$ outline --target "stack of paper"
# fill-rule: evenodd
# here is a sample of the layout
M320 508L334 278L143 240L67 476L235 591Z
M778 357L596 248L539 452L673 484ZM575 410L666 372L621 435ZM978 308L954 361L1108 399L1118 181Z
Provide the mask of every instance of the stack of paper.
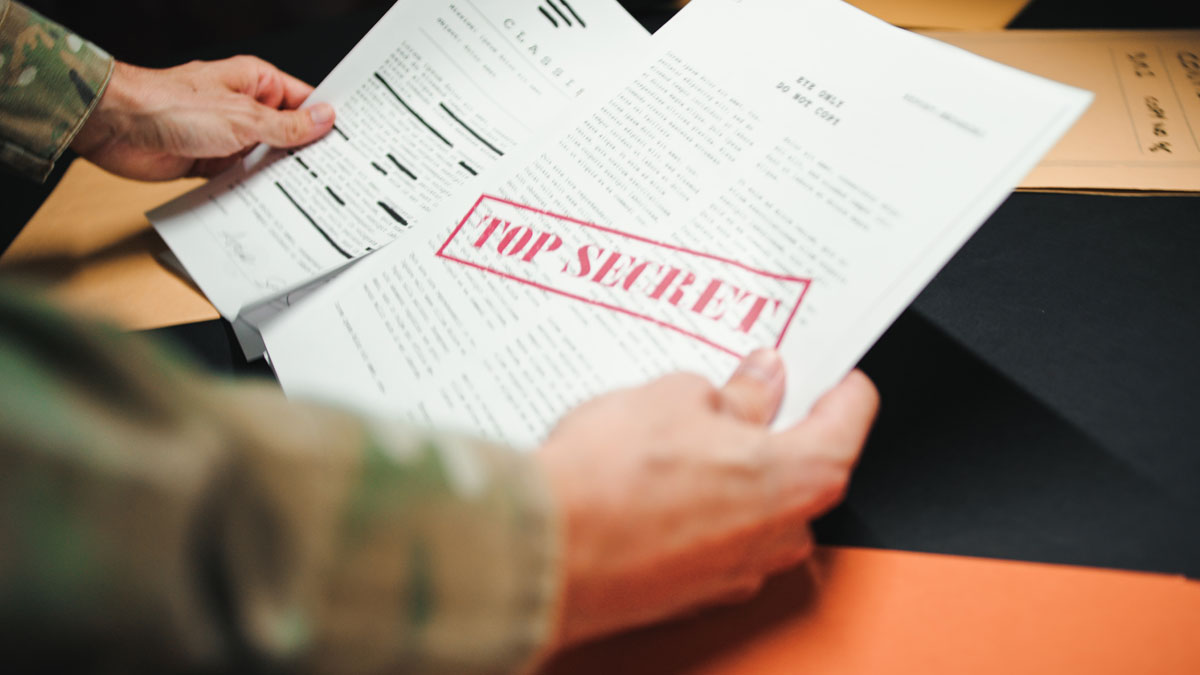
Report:
M188 270L225 316L258 328L285 391L430 424L456 427L527 447L535 445L564 411L593 395L681 368L721 379L755 346L777 346L788 364L788 395L778 423L794 421L851 366L1084 110L1091 96L888 25L836 0L695 0L649 41L612 0L576 0L535 5L523 2L406 4L395 8L315 94L339 107L339 132L301 152L253 157L249 167L151 215Z
M434 2L400 0L317 88L308 103L331 102L339 112L333 134L294 153L259 151L242 167L147 215L221 314L234 322L249 356L261 354L261 344L245 319L260 320L287 306L296 297L293 293L413 230L434 207L444 203L455 187L484 172L532 137L591 85L644 50L650 36L615 0L557 0L539 5L521 0Z

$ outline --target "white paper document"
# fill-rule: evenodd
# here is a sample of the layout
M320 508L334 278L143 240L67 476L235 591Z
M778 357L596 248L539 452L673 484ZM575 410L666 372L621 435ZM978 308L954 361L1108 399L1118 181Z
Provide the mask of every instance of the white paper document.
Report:
M597 394L683 368L723 382L741 357L760 345L780 348L788 369L787 395L777 425L796 421L848 370L1088 105L1090 94L994 63L886 24L835 0L695 0L661 30L644 56L609 83L589 93L538 140L507 156L495 172L465 185L426 218L420 236L401 237L262 327L273 365L286 392L428 424L456 428L532 448L568 409Z
M220 313L231 321L241 314L272 315L265 303L317 279L411 231L460 184L481 173L521 145L612 68L641 53L650 37L614 0L555 0L552 11L526 0L400 0L316 90L307 103L331 102L338 114L335 130L322 140L296 151L259 151L243 166L148 214L155 227ZM281 298L274 309L288 305Z

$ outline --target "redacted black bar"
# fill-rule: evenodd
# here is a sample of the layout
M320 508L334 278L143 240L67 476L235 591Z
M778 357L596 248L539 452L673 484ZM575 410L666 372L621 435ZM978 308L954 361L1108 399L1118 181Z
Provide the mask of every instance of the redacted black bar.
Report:
M576 20L580 25L581 27L586 28L586 24L573 7L565 0L559 0L561 3Z
M295 200L279 182L275 180L274 184L287 199L310 223L325 240L336 250L347 259L353 259L353 256L337 244L325 231Z
M417 176L414 174L406 167L397 160L392 154L388 153L387 156L390 161L400 170L407 175L413 180L417 180Z
M557 14L568 27L572 26L572 22L555 3L551 0L546 0L546 4Z
M469 126L443 103L438 103L442 110L474 137L483 144L498 155L503 156L503 152L484 138Z
M452 143L432 126L427 121L408 105L382 76L379 72L375 72L374 76L392 95L408 112L437 137L448 146L453 147Z
M376 202L388 215L401 224L407 226L409 222L388 205L381 201Z

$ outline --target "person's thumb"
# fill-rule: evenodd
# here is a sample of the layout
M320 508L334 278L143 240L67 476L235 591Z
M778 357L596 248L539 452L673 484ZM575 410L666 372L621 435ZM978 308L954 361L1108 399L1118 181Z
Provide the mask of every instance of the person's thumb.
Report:
M720 392L722 409L745 421L758 424L766 424L775 416L783 396L785 379L782 359L776 351L771 349L758 349L745 358Z
M306 109L283 111L270 110L262 116L258 132L259 140L273 147L286 148L308 144L322 137L332 129L335 115L332 106L327 103L319 103Z

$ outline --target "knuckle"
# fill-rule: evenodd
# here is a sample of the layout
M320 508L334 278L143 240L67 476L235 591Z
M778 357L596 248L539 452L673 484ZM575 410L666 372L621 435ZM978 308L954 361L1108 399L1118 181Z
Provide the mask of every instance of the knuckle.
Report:
M200 71L207 68L211 63L198 59L194 59L168 69L169 70L180 74L191 75L197 74L196 71Z
M821 456L825 462L831 465L848 471L854 464L865 441L865 431L856 424L842 422L821 424L815 428L814 440L821 449Z
M854 405L868 413L867 417L873 419L878 412L881 400L878 389L872 380L860 370L854 370L848 375L848 379L852 381L856 400Z
M810 542L795 547L779 554L777 558L772 562L772 571L778 573L792 568L802 563L811 557L814 550L814 545Z
M261 135L254 126L240 125L235 125L232 130L233 141L239 148L246 148L258 144L261 140Z
M680 372L666 377L671 378L671 385L685 392L705 394L716 390L708 379L698 374L689 372Z
M795 545L790 547L785 551L782 562L779 568L785 568L793 566L809 558L815 550L815 544L811 535L809 535L806 529Z
M240 148L252 146L264 140L263 130L265 121L257 111L252 110L240 116L232 126L232 134Z
M824 508L829 508L843 501L849 488L850 471L848 467L837 467L825 477L822 484L820 501Z
M768 400L754 391L747 391L740 389L726 391L722 398L723 403L730 413L739 419L752 424L761 425L766 424L772 416L773 412L770 407Z
M752 575L741 580L738 584L736 592L740 600L747 600L753 597L759 593L764 585L765 579L764 575Z
M228 58L224 62L227 66L228 71L234 74L240 81L249 82L256 80L262 76L266 62L255 56L245 54L241 54Z
M302 141L307 135L309 127L304 113L297 113L284 116L284 125L285 135L288 141L293 143Z
M761 589L762 584L751 579L739 579L729 583L725 590L712 596L707 604L726 605L731 605L743 603L755 597Z
M255 56L247 54L240 54L229 58L228 61L237 65L244 66L256 66L261 64L262 60Z
M868 412L867 418L872 421L877 417L881 403L881 398L878 390L874 383L864 375L859 378L863 384L861 388L861 407Z
M877 411L881 403L881 397L878 389L874 382L863 374L862 378L865 383L865 390L868 402L872 408Z

